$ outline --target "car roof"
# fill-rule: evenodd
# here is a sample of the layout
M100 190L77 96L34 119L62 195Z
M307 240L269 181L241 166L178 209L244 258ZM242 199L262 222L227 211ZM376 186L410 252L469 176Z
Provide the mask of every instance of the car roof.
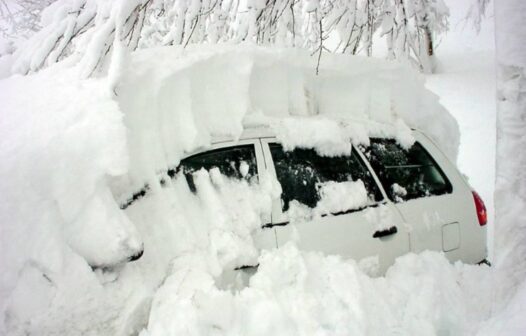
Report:
M238 139L232 136L223 135L221 136L213 136L211 142L212 145L220 143L229 142L235 142L241 140L246 140L262 138L272 138L276 137L276 133L268 126L261 125L263 126L254 126L244 127L243 131ZM423 134L423 132L415 128L411 128L414 135L419 134Z
M263 138L272 138L277 135L267 126L259 126L257 127L248 127L244 129L240 137L236 139L232 136L213 136L211 143L214 144L239 140L245 140Z

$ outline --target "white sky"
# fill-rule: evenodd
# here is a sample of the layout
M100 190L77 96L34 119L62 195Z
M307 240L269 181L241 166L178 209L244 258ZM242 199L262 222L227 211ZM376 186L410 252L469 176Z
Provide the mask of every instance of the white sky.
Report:
M464 19L470 6L476 0L444 0L450 10L450 31L442 38L437 50L438 56L441 54L450 54L464 53L472 51L487 50L495 50L494 26L493 1L490 4L485 17L482 22L480 34L477 34L473 26L472 22L466 22Z

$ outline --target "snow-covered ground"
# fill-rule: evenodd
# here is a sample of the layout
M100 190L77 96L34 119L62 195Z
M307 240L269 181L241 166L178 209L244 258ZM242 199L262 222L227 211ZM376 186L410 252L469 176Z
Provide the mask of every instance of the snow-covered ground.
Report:
M455 158L458 134L456 124L423 87L423 82L407 68L387 62L326 56L320 77L313 76L311 59L304 53L228 48L222 51L196 50L185 55L172 47L116 57L111 66L109 81L104 78L81 80L66 65L58 65L33 76L3 79L4 108L2 150L4 164L2 172L2 264L3 328L11 334L92 333L162 335L171 333L204 335L215 334L347 334L380 335L390 329L393 333L430 335L475 333L480 323L491 316L493 295L491 270L486 266L451 265L438 253L411 254L399 259L383 278L370 277L366 265L337 257L299 251L293 244L277 250L257 252L249 232L257 230L277 189L261 175L261 186L232 183L212 171L196 176L197 196L190 193L183 179L158 185L165 170L176 165L183 153L208 144L212 136L237 136L245 123L281 127L282 141L289 146L312 146L329 154L349 150L349 140L359 144L371 134L393 136L400 142L410 141L405 123L427 131ZM257 261L261 267L245 289L229 289L228 269ZM102 266L133 254L143 246L146 253L140 260L111 269L99 268L92 273L87 263ZM122 212L115 200L122 202L148 182L149 194ZM345 117L363 120L360 127L352 127ZM31 92L31 101L16 92ZM396 123L389 129L376 121ZM52 97L46 90L63 93Z
M524 283L508 291L511 283L498 268L450 263L439 252L403 255L383 277L371 277L367 263L298 250L293 242L278 250L258 251L250 234L258 230L273 198L279 197L279 187L262 174L259 185L226 179L215 170L201 171L194 177L198 194L191 193L183 179L170 180L165 171L176 166L184 153L209 145L212 136L239 136L244 125L265 125L281 129L285 146L310 146L328 154L349 150L349 142L359 143L372 134L394 137L400 142L410 141L408 125L425 130L439 142L451 158L455 159L460 135L459 165L492 210L495 114L493 56L487 47L460 51L456 37L439 49L439 73L427 76L427 87L435 92L444 106L455 115L462 131L423 86L421 79L407 68L383 61L324 56L320 77L313 76L314 61L302 52L225 48L182 51L171 47L128 54L121 49L113 55L108 77L80 80L76 69L62 63L35 75L11 77L0 81L0 161L0 269L0 334L19 335L252 335L468 335L525 334L520 310L524 303ZM231 268L257 262L260 266L246 288L228 280ZM149 193L123 211L119 207L140 187ZM144 248L144 255L137 262L125 264L123 260ZM357 205L337 204L333 200L325 205L335 209ZM349 117L361 120L361 127L353 127ZM395 123L390 128L379 122Z

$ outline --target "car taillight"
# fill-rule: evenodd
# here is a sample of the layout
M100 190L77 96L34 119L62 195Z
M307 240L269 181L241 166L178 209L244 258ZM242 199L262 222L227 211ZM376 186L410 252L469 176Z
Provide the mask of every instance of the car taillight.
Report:
M478 219L480 226L483 226L487 224L487 213L486 208L483 201L477 192L473 191L473 195L477 214Z

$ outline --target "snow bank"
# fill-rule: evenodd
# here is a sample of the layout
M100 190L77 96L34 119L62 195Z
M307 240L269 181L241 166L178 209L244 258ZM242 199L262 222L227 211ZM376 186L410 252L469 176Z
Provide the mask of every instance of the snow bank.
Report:
M261 254L258 272L250 279L250 286L238 292L218 290L211 277L197 268L176 270L168 277L155 296L147 330L140 335L151 336L171 334L200 335L383 335L390 332L408 335L462 335L470 332L469 298L465 297L460 280L464 272L474 272L479 267L463 265L451 266L444 257L436 253L426 252L419 256L410 254L399 259L383 278L371 278L362 272L353 260L346 261L336 256L325 256L314 253L302 253L290 244L281 249ZM488 302L478 302L488 307ZM486 267L483 272L490 271Z
M526 3L514 0L495 5L497 61L497 137L496 160L495 207L496 218L495 235L496 259L500 273L496 281L502 282L497 291L505 298L498 306L500 315L493 318L487 326L490 331L506 335L526 333L526 323L519 316L526 299L526 262L524 258L526 251L526 214L526 181L525 177L526 157L523 149L526 144L525 132L526 128L526 49L522 42L526 36L526 30L522 24L526 16Z
M122 262L142 249L142 241L131 221L119 208L108 186L110 176L122 175L127 171L126 132L118 105L108 97L101 80L79 81L73 71L56 70L29 77L14 77L0 82L0 135L0 162L0 269L0 306L2 313L1 324L15 325L46 312L52 299L58 304L62 300L73 301L87 291L101 286L88 265L101 266Z
M295 50L271 50L253 47L216 47L208 49L155 48L136 52L130 60L116 89L118 103L125 114L125 123L129 129L130 175L135 179L176 164L183 153L208 145L213 137L239 138L244 127L270 126L274 128L286 148L299 147L314 147L323 154L334 155L349 152L350 142L367 144L369 136L395 137L403 146L413 144L409 127L421 129L439 143L450 158L455 162L459 143L459 131L455 120L438 102L438 98L424 88L422 77L408 66L372 59L328 54L323 56L320 75L315 76L313 59L306 52Z
M245 127L268 127L280 133L285 147L312 147L331 156L350 151L350 143L366 143L369 136L390 136L407 146L413 141L408 127L421 128L441 144L450 156L455 159L459 136L456 124L437 102L437 98L423 87L422 78L408 67L383 61L323 55L320 76L315 76L312 59L301 51L226 47L220 50L164 48L147 50L128 55L124 51L114 55L108 78L81 80L77 69L58 64L30 77L16 76L0 81L1 116L0 121L0 241L0 297L0 333L129 335L146 328L145 334L164 334L179 330L225 333L311 332L381 332L370 317L377 307L386 313L376 322L378 326L393 326L409 334L420 328L431 334L438 330L458 331L466 326L450 312L463 316L452 303L459 294L455 282L431 280L452 267L440 256L407 257L400 274L416 266L414 284L424 283L421 302L409 294L409 288L395 286L396 270L385 278L371 279L353 262L298 251L292 246L280 251L261 251L252 239L268 219L271 200L279 195L279 186L262 173L257 184L232 182L214 170L195 173L197 194L191 192L183 178L171 179L167 174L186 154L209 145L214 137L238 138ZM235 287L244 280L232 275L232 268L260 263L260 269L248 288L235 294ZM119 205L142 187L149 193L123 211ZM133 263L124 263L144 249L144 256ZM348 207L358 206L364 199L358 196ZM392 303L379 294L391 292Z

